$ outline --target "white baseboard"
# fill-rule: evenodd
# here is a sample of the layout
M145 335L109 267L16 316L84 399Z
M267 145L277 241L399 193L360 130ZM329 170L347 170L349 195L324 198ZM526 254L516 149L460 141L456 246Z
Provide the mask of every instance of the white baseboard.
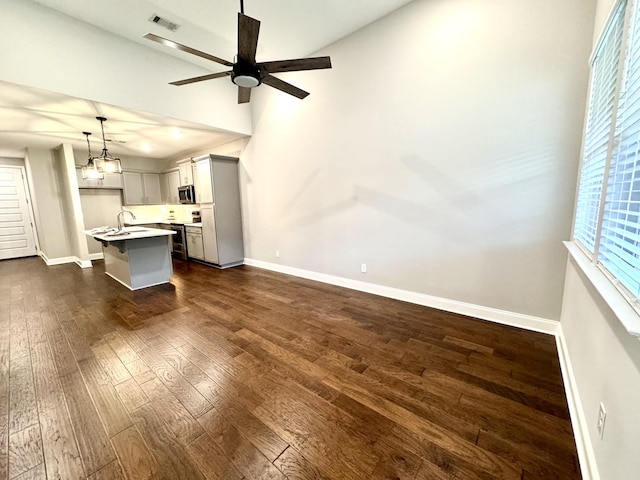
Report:
M82 260L76 257L75 263L82 268L92 268L93 265L92 264L91 260Z
M559 326L559 322L553 320L506 311L478 305L466 303L419 293L345 278L247 258L245 258L244 264L252 266L347 288L446 311L507 325L556 336Z
M595 454L589 433L587 421L580 399L576 381L573 372L563 332L560 325L556 336L556 340L563 381L573 429L582 477L583 480L600 480Z
M71 263L75 263L82 268L92 268L91 260L82 260L77 257L73 256L61 257L50 259L41 251L37 253L43 260L47 266L52 266Z
M365 292L486 320L555 336L562 374L583 480L600 480L592 444L574 376L560 322L548 319L526 315L432 296L354 280L246 258L244 264L256 267Z
M104 254L101 252L97 253L89 254L89 259L92 260L100 260L104 259Z
M43 259L47 266L51 266L64 264L69 263L75 263L77 259L75 256L61 257L50 259L40 250L39 255Z

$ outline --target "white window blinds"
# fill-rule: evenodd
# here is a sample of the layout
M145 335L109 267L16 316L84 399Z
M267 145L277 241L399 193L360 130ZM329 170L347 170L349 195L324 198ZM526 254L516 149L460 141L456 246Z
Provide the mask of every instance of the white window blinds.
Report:
M620 88L618 107L616 118L615 132L607 182L598 258L602 265L636 297L640 295L640 136L640 22L638 22L638 9L634 7L630 22L631 28L628 34L624 73Z
M595 253L604 177L610 142L612 135L614 109L618 79L625 12L625 2L621 2L618 6L600 44L592 65L591 88L581 174L579 184L579 191L574 229L574 239L578 241L591 253Z

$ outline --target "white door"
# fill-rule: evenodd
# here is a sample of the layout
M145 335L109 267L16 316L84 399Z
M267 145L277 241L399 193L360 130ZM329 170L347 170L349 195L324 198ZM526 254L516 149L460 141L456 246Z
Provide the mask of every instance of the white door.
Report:
M36 255L35 239L27 196L24 175L24 167L0 167L0 260L5 259Z

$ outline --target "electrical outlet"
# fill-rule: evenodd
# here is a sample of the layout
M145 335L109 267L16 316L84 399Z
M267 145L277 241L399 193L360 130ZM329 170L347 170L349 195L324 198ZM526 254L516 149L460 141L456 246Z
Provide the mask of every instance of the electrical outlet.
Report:
M604 433L605 424L606 416L607 414L605 409L603 403L600 403L598 413L597 427L600 438L603 439Z
M275 253L276 258L279 258L280 256L280 251L278 250L276 250Z
M367 265L365 264L361 264L361 273L366 273L367 271Z

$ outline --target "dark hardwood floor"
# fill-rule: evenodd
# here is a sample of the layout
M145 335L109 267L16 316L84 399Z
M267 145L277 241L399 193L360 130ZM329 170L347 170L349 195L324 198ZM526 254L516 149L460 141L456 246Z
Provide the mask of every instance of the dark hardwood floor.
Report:
M221 271L196 264L176 262L172 284L131 292L105 275L101 261L85 271L74 265L48 267L38 258L0 261L0 478L17 479L282 479L546 479L578 479L580 475L554 339L547 336L249 267Z

